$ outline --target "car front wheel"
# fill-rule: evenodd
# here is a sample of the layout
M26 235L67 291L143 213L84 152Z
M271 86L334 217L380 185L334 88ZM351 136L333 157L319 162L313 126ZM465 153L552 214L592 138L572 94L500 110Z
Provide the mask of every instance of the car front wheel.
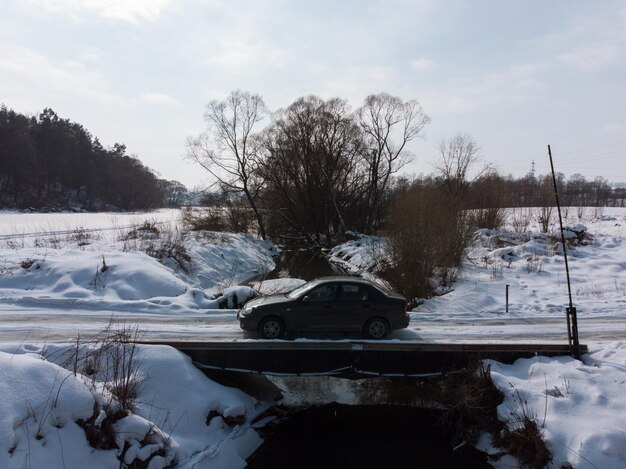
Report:
M382 339L386 337L389 333L389 328L388 324L384 319L380 318L371 318L366 324L364 330L366 338L373 339Z
M259 330L261 337L265 339L275 339L284 337L285 333L285 328L284 323L279 319L274 317L270 317L265 319L260 323Z

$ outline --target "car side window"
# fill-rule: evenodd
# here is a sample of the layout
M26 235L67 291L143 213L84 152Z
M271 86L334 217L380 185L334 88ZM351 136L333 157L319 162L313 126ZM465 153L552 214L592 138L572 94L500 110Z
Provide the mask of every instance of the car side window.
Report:
M341 284L340 293L340 301L367 301L369 298L368 290L364 286L351 284Z
M326 284L316 288L307 295L310 302L321 302L334 301L336 297L337 289L337 285L334 283L330 284Z

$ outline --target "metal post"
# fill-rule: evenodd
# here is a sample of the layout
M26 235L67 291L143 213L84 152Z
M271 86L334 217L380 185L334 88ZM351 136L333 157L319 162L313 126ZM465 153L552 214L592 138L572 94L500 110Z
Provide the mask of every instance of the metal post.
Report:
M577 320L577 313L572 301L571 285L569 271L566 242L565 238L557 185L550 145L548 145L548 151L552 173L555 195L560 226L561 236L566 273L569 299L569 305L566 309L568 340L571 352L575 358L580 359L580 353Z
M506 286L506 313L510 312L509 311L509 289L510 285L508 283Z

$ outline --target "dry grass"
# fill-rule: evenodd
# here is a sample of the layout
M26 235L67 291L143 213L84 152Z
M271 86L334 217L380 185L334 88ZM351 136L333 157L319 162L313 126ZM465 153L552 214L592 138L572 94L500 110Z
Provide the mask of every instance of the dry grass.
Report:
M515 233L525 233L528 229L533 217L533 208L520 207L522 208L514 208L511 217L511 224L512 228Z
M62 366L76 374L84 375L89 381L92 389L96 389L99 383L104 383L105 389L110 393L103 406L108 415L121 410L125 415L135 410L135 400L140 386L139 373L142 361L137 358L137 343L141 335L136 327L125 326L112 320L106 328L92 338L77 338L72 348L67 350L66 356Z
M503 431L500 433L501 437L497 444L507 449L508 453L516 457L520 462L523 467L527 467L533 469L540 469L546 467L551 457L549 449L543 437L543 432L539 423L537 417L526 401L518 390L515 391L515 400L518 404L518 409L510 411L514 418L513 422L505 426Z
M597 284L584 284L586 285L581 285L576 288L576 296L595 296L601 299L604 295L604 290L601 285Z

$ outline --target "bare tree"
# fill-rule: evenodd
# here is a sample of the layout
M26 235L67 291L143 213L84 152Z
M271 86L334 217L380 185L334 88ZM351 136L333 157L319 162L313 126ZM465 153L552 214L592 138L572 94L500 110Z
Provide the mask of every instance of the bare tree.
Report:
M539 206L538 215L538 220L542 233L548 233L550 229L555 200L554 188L552 179L550 175L546 175L541 178L536 197L537 197L537 202Z
M335 98L325 101L316 96L307 96L297 100L285 109L276 113L276 118L266 133L264 141L266 153L260 164L262 174L268 185L267 196L276 213L292 228L296 230L313 244L319 243L323 236L329 244L334 233L345 228L344 215L350 211L350 204L359 198L355 194L361 195L361 176L358 166L361 144L360 131L353 119L345 100Z
M450 197L460 201L472 182L478 179L490 169L489 165L484 166L472 179L468 179L471 168L475 165L479 158L480 148L475 141L470 135L458 133L451 138L442 140L439 145L441 160L435 165L435 169L442 178L445 190Z
M424 113L421 105L415 100L405 102L398 97L392 96L386 93L380 93L366 98L363 106L356 111L357 120L366 138L366 146L364 154L365 166L367 177L366 195L367 201L367 211L365 225L366 231L372 231L381 217L381 204L384 194L388 187L391 176L412 160L413 155L405 149L407 143L419 136L425 125L430 122L429 116Z
M224 191L243 194L256 217L261 237L266 238L265 226L258 204L259 194L263 184L257 173L257 160L255 156L258 149L258 140L253 132L268 111L261 96L238 90L233 92L223 101L212 100L208 105L204 117L208 129L196 138L188 137L187 142L187 158L201 166L213 177Z

